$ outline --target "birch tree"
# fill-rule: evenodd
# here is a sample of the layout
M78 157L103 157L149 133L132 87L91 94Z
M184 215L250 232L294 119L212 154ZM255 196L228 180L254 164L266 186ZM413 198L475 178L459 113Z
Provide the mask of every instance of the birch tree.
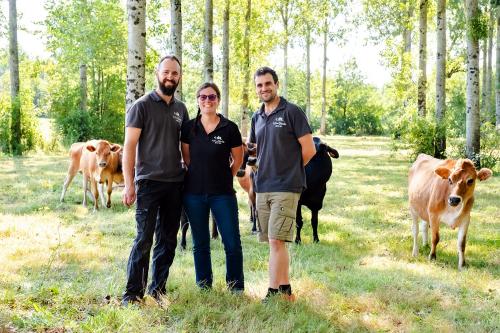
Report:
M467 43L467 71L466 94L466 153L468 158L474 161L478 166L480 163L479 157L480 149L480 130L479 107L479 40L480 33L476 30L478 25L479 15L478 0L465 0L465 7L467 24L468 30L466 39Z
M179 60L182 66L183 62L182 61L182 7L181 0L171 0L170 2L171 26L170 35L172 43L172 51ZM179 82L175 95L176 99L182 100L182 78Z
M241 111L241 116L240 127L242 135L247 135L248 133L249 118L250 114L249 105L249 89L248 89L250 78L250 37L251 15L251 8L252 2L251 0L247 0L247 5L245 17L245 24L243 40L244 53L243 62L243 76L244 76L242 88Z
M127 68L126 109L128 110L133 103L144 94L145 90L145 34L146 36L145 20L146 0L127 0L128 22L128 53Z
M213 0L205 0L205 16L204 20L205 24L204 39L204 77L205 81L209 82L213 82L213 28Z
M277 9L283 25L283 38L282 42L283 52L283 69L284 73L283 77L281 81L281 94L286 98L288 94L288 51L290 36L290 32L292 12L295 0L277 0Z
M427 63L427 24L428 0L420 0L419 7L419 65L418 88L418 98L417 102L418 108L418 114L423 117L426 115L426 100L427 78L427 73L426 69Z
M439 158L443 157L446 149L446 134L443 122L446 110L446 32L446 0L437 0L437 16L436 14L437 23L436 72L436 103L435 114L436 122L438 126L438 130L436 134L436 142L434 155Z
M12 153L15 155L21 155L23 151L21 141L22 136L21 129L21 110L20 95L19 62L18 53L17 30L17 15L16 0L9 0L9 59L10 79L11 109L11 143Z
M222 65L222 113L227 119L229 112L228 113L229 102L229 30L230 0L225 0L225 4L223 15L223 26Z
M495 2L496 20L497 33L496 42L496 78L495 93L496 101L495 105L496 123L496 127L497 131L500 131L500 12L498 4L498 1Z

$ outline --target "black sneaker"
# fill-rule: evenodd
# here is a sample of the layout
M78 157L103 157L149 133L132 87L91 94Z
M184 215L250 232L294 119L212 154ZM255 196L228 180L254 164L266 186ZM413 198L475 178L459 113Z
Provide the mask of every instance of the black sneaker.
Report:
M279 290L277 289L272 288L268 288L268 290L266 296L262 299L262 303L266 303L274 296L278 294Z
M137 296L124 296L121 302L121 306L126 307L130 305L136 305L140 303L141 301L141 299Z
M282 297L284 299L288 301L293 302L295 301L295 296L292 292L292 290L290 284L286 284L288 285L280 285L278 291Z

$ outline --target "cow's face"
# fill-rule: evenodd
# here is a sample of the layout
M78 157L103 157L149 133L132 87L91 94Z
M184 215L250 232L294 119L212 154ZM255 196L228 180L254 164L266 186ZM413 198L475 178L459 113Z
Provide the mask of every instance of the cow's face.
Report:
M455 207L464 202L468 201L473 196L476 180L482 181L488 179L492 174L491 169L483 168L477 172L472 161L467 159L459 159L455 164L455 165L451 170L446 167L440 167L435 170L435 173L442 178L448 181L448 185L450 188L450 194L448 198L448 204L453 207Z
M121 146L116 144L111 144L107 141L103 140L99 140L95 145L87 145L86 149L92 152L95 152L96 156L96 162L97 166L101 168L105 168L109 163L111 154L119 152L121 150Z

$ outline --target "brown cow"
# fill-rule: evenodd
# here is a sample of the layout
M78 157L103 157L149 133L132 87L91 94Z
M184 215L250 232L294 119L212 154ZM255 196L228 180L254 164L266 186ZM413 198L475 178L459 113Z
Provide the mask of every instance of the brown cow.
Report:
M237 179L241 187L244 189L248 196L248 203L250 211L250 220L252 224L252 232L257 232L256 223L256 193L254 192L253 179L254 172L257 167L256 164L256 144L250 143L244 143L244 159L242 165L240 169L237 173Z
M464 256L467 232L470 221L470 214L474 200L474 191L476 179L482 181L487 179L492 175L492 171L486 168L476 171L473 163L470 159L449 160L440 160L421 153L410 169L409 174L409 200L410 210L413 220L413 256L418 256L418 218L424 220L421 226L424 246L427 245L429 222L431 230L432 241L429 260L436 260L436 247L439 241L439 223L442 222L454 229L458 227L458 268L462 269L465 263Z
M92 140L85 143L76 143L71 146L70 151L71 160L61 197L62 202L67 188L78 171L83 172L83 187L84 191L83 204L86 207L86 194L88 190L88 185L89 179L91 184L91 192L94 202L94 209L98 208L97 201L100 195L103 206L111 207L111 203L112 183L123 183L123 176L121 168L121 146L117 144L111 144L107 141L103 140ZM106 182L108 196L107 201L105 201L102 187Z

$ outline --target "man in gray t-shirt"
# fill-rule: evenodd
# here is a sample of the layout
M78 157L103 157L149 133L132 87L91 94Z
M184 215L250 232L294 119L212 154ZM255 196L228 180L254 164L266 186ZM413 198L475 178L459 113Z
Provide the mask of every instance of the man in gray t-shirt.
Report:
M147 293L158 300L166 291L166 281L174 258L182 204L182 191L184 172L181 162L179 139L181 127L188 119L187 109L183 103L173 97L181 76L181 68L179 60L174 56L166 56L160 60L156 70L158 85L156 89L137 100L127 111L123 163L125 186L123 193L123 203L129 207L136 201L136 217L137 233L128 261L126 290L122 300L123 305L140 301L146 292L150 254L154 235L156 243L153 251L152 272L152 280Z
M286 242L291 242L293 238L297 207L300 195L306 185L304 167L316 153L309 124L303 111L295 105L278 96L278 78L276 72L268 67L262 67L256 71L254 78L257 94L263 103L260 109L252 116L251 130L248 142L257 143L257 157L258 169L255 175L255 183L257 218L260 227L259 240L269 242L270 247L269 268L269 287L265 300L275 294L280 294L289 300L294 300L289 279L289 256Z

